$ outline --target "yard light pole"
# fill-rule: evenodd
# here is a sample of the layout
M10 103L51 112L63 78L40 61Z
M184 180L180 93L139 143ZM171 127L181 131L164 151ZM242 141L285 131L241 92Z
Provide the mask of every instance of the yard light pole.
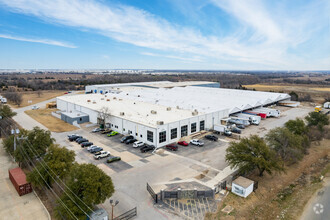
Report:
M117 201L115 201L111 199L110 202L111 207L112 205L112 216L111 220L113 220L113 215L114 217L113 213L113 209L117 204L118 206L119 201L115 200Z

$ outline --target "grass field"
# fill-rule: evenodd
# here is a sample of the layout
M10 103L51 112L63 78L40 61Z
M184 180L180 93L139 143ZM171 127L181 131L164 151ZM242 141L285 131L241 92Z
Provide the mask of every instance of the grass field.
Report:
M249 89L254 89L258 91L269 91L282 92L289 93L292 91L296 92L299 95L305 95L309 94L312 98L314 102L319 103L323 103L326 97L329 97L330 89L330 87L322 86L318 87L317 85L313 84L308 85L302 84L272 84L255 84L251 85L245 85L243 86Z
M29 110L25 111L25 113L37 121L42 124L50 130L50 131L55 132L64 132L77 130L78 128L59 119L51 115L51 112L56 111L56 109L39 109L37 110Z
M51 91L42 91L42 93L39 98L38 93L34 91L32 92L24 92L22 97L23 99L22 104L19 106L22 107L28 106L30 105L34 105L40 102L42 102L46 100L54 98L59 96L64 95L65 91L53 90L49 90ZM18 108L18 106L13 104L9 102L10 105L14 108ZM29 103L29 101L32 101L32 103Z

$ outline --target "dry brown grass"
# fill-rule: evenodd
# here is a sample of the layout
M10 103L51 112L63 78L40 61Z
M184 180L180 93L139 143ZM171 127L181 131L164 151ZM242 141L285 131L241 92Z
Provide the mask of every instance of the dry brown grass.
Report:
M208 214L205 219L209 220L218 219L279 219L276 217L280 215L280 219L298 219L304 207L315 191L323 185L319 182L314 183L310 181L315 177L320 175L325 166L322 162L324 157L330 156L330 140L325 139L319 145L313 144L309 151L309 154L304 157L303 160L296 164L287 168L286 173L278 174L271 176L267 174L262 178L255 174L250 176L249 178L259 182L259 187L257 191L252 193L245 199L230 193L219 206L216 214ZM293 192L285 200L281 201L278 200L278 195L283 189L288 188L291 184L295 185ZM221 210L225 205L229 205L235 208L234 212L228 215L221 212ZM307 182L302 184L297 184L298 181Z
M31 105L34 105L40 102L42 102L59 96L64 95L65 91L53 90L49 90L51 91L42 91L42 93L39 97L36 91L30 92L24 92L22 97L23 99L22 103L19 107L23 107ZM14 108L19 108L17 107L19 106L15 105L14 104L9 102L10 105ZM33 103L28 103L29 100L33 101L31 102Z
M254 89L258 91L269 91L282 92L289 93L292 91L296 92L299 95L305 95L309 94L316 103L322 103L324 102L324 98L329 96L330 88L329 86L321 86L313 84L308 85L302 84L255 84L251 85L245 85L243 86L249 89Z
M78 128L59 119L51 115L51 112L56 111L56 109L39 109L37 110L29 110L25 111L25 113L37 121L42 124L50 130L50 131L55 132L65 132L77 130Z

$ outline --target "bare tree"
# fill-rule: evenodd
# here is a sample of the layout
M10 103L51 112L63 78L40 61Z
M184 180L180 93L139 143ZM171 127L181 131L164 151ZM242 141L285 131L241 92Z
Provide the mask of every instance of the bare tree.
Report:
M38 97L41 97L42 93L43 94L42 90L38 90L37 93Z
M98 115L98 120L99 124L104 125L105 125L106 118L107 120L110 116L110 109L107 107L103 107L99 110Z
M19 106L20 106L23 100L22 95L21 93L17 92L18 91L14 88L10 87L4 94L5 97L10 101Z

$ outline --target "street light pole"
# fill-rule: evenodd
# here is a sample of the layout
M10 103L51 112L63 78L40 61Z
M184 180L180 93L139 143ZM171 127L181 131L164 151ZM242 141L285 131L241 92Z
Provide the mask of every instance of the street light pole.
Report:
M117 204L118 206L119 201L115 200L117 201L115 201L111 199L110 202L111 207L112 205L112 215L111 220L113 220L113 215L114 217L113 213L113 209Z

